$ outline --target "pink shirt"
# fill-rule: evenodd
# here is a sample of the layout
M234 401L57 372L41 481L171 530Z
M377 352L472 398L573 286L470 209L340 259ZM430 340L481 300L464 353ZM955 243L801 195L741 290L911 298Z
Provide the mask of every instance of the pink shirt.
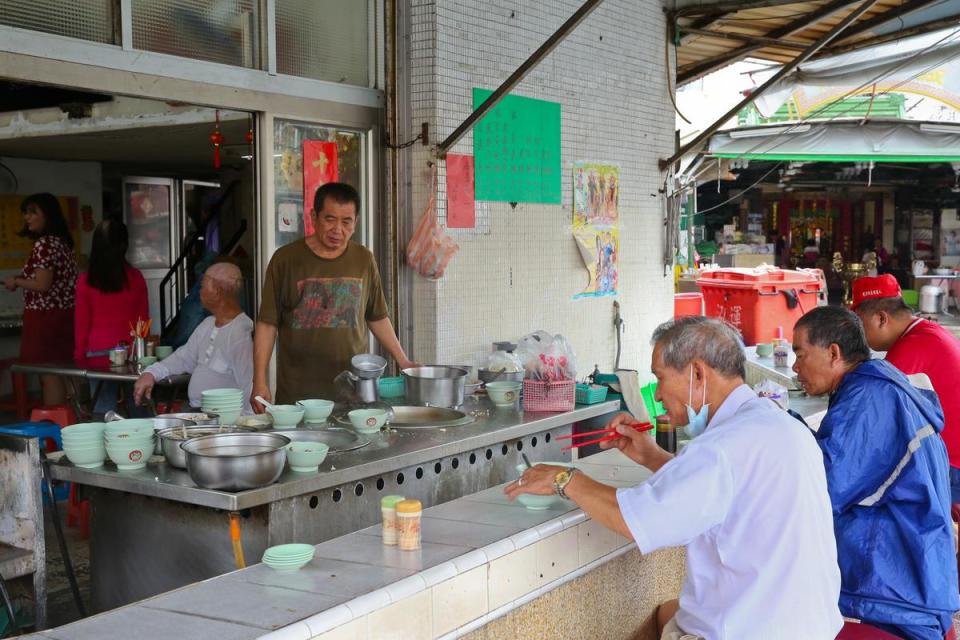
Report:
M960 340L939 324L918 318L893 345L886 355L887 360L905 374L923 373L928 376L939 398L943 410L945 422L941 435L947 447L950 466L960 468L960 387Z
M88 273L81 273L77 281L76 292L74 359L77 362L87 362L86 353L92 351L98 351L115 347L120 340L130 341L130 322L136 324L138 317L145 320L149 318L149 310L146 283L140 271L132 267L126 266L127 284L123 291L107 293L97 290L88 283ZM90 359L89 363L106 363L109 359L103 358Z

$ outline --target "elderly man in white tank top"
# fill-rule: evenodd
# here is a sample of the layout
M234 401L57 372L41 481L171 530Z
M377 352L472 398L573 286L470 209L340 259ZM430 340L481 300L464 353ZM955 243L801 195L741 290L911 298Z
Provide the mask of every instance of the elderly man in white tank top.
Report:
M241 309L239 299L242 283L241 271L237 266L229 263L215 263L204 272L200 293L201 304L212 314L201 322L186 343L165 359L148 367L134 385L134 399L139 405L144 397L150 398L156 380L183 373L191 374L188 396L191 407L201 407L201 395L204 390L216 388L238 388L243 390L244 403L243 414L252 413L249 402L252 386L253 364L252 321Z
M808 428L744 385L744 355L738 333L720 320L691 316L666 323L655 331L652 369L658 380L657 394L674 425L683 426L694 439L675 457L657 446L649 434L633 430L634 418L623 413L610 423L621 438L600 445L615 448L655 473L638 487L617 489L593 480L584 473L546 465L536 465L504 490L510 497L525 493L545 495L555 492L573 501L594 519L622 535L633 538L642 554L679 544L687 547L687 572L679 599L662 604L657 616L663 640L752 640L834 640L843 625L838 606L840 582L831 508L822 456Z

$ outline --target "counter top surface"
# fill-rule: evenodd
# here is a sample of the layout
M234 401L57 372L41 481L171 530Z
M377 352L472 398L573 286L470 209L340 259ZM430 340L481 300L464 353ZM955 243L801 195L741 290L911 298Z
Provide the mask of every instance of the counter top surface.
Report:
M480 414L473 423L456 427L383 432L371 437L371 444L356 450L328 455L317 474L295 473L286 468L277 483L254 490L233 493L199 488L193 482L187 472L162 462L151 462L142 470L120 472L109 462L97 469L79 469L61 456L51 456L51 474L56 479L231 511L249 508L329 488L448 456L559 427L619 410L619 401L609 401L593 405L577 405L573 411L557 413L531 413L513 408L501 409L484 398L471 400L460 409Z
M295 573L278 573L261 563L76 622L26 637L65 640L127 638L134 629L141 640L180 637L256 638L279 629L283 638L309 638L331 628L365 616L511 554L550 539L551 544L563 543L573 554L572 560L556 555L560 547L550 546L549 559L565 563L567 573L630 546L631 541L593 524L589 531L576 529L589 520L574 504L563 500L546 510L534 511L506 499L500 486L423 510L421 550L407 551L382 544L379 524L317 545L313 561ZM613 449L575 462L593 478L617 487L636 486L652 474ZM531 570L540 573L540 582L531 585L535 590L564 575L548 561L554 575L546 576L538 563ZM573 528L572 538L556 536ZM547 550L541 546L535 556Z

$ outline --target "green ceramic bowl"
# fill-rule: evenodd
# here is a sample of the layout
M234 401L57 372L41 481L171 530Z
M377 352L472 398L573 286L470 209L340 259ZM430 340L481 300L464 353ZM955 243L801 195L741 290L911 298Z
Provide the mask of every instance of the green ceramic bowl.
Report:
M150 366L158 361L158 356L143 356L136 361L138 365L146 366Z
M486 383L485 387L490 398L493 403L499 406L508 406L513 405L520 396L520 391L522 387L521 383L506 381L496 381L494 382Z
M68 460L77 467L86 468L97 468L102 466L107 456L107 453L104 445L102 443L93 445L73 446L64 444L64 453Z
M272 407L268 407L267 412L272 416L274 427L293 427L300 423L304 416L305 408L294 405L273 405Z
M282 573L297 571L311 561L315 552L315 546L304 544L287 544L269 548L265 551L262 559L263 563L275 570Z
M348 412L348 417L352 425L357 432L363 434L371 434L378 433L386 422L388 415L388 411L381 409L359 409Z
M299 472L316 472L319 466L325 459L329 450L329 446L323 443L315 442L293 442L287 446L287 460L292 471Z
M768 357L772 355L774 350L774 347L772 343L758 343L756 346L756 352L757 356L762 357Z
M324 422L332 412L335 404L333 401L320 399L299 400L296 404L304 409L303 421L310 423L315 423Z
M521 494L517 496L517 501L529 510L546 510L560 503L563 499L554 494L546 496L527 494ZM543 464L566 467L573 467L574 465L564 462L543 462ZM525 464L519 464L515 468L519 477L527 468Z
M155 349L156 356L161 360L171 355L174 350L172 346L157 346Z

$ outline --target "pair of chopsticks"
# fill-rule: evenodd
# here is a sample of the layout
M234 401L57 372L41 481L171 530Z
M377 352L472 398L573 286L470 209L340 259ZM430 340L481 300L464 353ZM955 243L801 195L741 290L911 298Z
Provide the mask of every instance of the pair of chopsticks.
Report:
M149 331L152 323L152 319L143 320L138 317L136 326L131 322L128 323L131 331L131 336L145 338L149 335Z
M559 436L555 437L555 440L574 439L605 434L601 437L586 441L582 440L561 449L562 452L586 446L614 440L618 439L622 436L612 428L606 428L598 430L575 434ZM648 423L636 423L628 426L639 432L651 431L655 425Z

